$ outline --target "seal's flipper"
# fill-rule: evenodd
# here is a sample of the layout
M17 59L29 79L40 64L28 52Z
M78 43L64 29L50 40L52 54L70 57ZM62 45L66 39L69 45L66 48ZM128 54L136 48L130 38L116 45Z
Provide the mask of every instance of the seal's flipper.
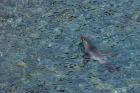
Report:
M104 65L110 73L111 72L119 71L120 67L116 66L109 62L105 62L107 63L104 63Z
M90 55L87 53L85 53L83 57L83 64L84 66L87 65L87 64L90 60Z

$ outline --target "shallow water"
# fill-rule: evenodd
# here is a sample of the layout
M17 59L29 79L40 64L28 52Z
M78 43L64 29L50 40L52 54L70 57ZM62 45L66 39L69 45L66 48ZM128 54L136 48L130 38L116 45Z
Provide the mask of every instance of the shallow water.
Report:
M140 0L0 0L0 93L139 93L140 89L140 62L139 64L140 56L140 41L139 43L140 35ZM81 67L82 62L83 58L83 51L79 51L82 46L79 44L81 43L80 36L82 35L90 37L94 45L101 51L106 54L106 56L110 62L120 67L120 71L112 73L110 73L101 65L97 61L91 60L85 67Z

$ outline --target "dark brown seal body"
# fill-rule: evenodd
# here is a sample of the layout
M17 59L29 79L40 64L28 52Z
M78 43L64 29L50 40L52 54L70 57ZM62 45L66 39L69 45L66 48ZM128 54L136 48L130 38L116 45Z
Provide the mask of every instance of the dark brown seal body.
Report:
M91 59L96 60L101 64L102 64L107 68L109 72L112 72L116 70L117 69L119 68L114 66L113 66L111 62L109 62L105 56L95 47L89 39L88 37L82 36L81 35L81 39L83 43L84 47L85 51L84 49L85 53L83 63L85 66Z

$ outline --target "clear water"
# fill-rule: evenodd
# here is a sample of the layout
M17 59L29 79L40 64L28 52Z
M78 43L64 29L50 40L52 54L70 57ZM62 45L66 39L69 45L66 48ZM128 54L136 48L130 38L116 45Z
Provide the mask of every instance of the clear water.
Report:
M0 0L0 93L140 93L140 40L140 0ZM121 67L120 71L112 73L110 73L101 65L97 61L92 60L86 65L88 66L82 68L81 65L83 58L83 52L79 50L81 41L79 37L82 35L90 37L94 45L101 51L106 54L106 56L112 63Z

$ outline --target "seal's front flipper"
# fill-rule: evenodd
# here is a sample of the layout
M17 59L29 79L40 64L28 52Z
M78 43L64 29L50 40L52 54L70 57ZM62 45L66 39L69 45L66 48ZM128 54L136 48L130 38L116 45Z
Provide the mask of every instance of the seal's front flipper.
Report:
M83 57L82 66L83 67L87 65L87 64L90 60L90 55L87 53L85 53Z

